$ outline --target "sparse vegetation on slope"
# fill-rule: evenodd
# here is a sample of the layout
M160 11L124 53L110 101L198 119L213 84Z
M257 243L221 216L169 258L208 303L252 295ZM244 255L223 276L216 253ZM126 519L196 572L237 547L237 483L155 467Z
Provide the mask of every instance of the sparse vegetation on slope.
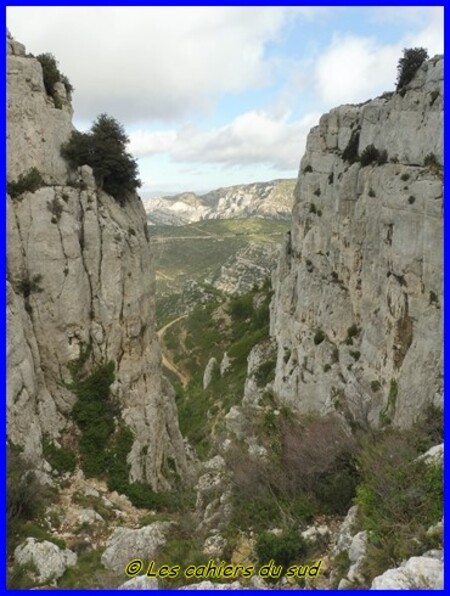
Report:
M185 319L172 326L164 337L165 348L177 365L191 377L187 387L177 386L177 403L181 432L186 435L202 457L207 455L211 445L211 431L214 421L224 415L232 405L239 403L242 397L247 370L247 358L251 348L268 335L270 290L267 284L262 288L257 288L244 295L221 300L217 298L206 303L197 305L191 314ZM203 372L210 358L215 357L219 364L226 350L231 361L230 369L222 376L218 374L213 375L211 382L207 389L203 390Z

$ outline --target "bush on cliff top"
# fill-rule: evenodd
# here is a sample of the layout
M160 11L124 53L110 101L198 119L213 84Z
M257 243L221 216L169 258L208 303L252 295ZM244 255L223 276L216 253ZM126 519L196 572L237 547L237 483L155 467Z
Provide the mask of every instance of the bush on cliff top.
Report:
M58 63L51 53L45 53L39 55L36 57L43 69L43 77L46 93L50 96L54 98L54 87L57 82L61 82L64 86L69 99L74 89L67 77L61 73L58 67Z
M100 114L88 133L74 131L68 143L62 147L62 154L74 168L87 164L92 168L97 183L106 192L111 195L119 202L123 204L128 196L142 185L138 177L138 168L137 163L134 159L126 150L128 139L123 127L117 120L105 114Z
M429 58L427 50L421 47L403 49L403 57L399 59L397 68L398 72L396 90L399 91L405 87L413 78L417 71L424 61Z

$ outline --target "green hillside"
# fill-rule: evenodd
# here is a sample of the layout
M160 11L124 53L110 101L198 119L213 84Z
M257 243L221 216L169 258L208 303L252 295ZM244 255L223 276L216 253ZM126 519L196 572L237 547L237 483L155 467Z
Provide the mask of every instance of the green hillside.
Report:
M269 260L263 246L282 243L290 226L289 222L263 219L247 220L209 220L182 226L151 226L149 229L154 259L158 308L157 313L159 323L167 322L170 317L185 313L189 304L212 297L218 293L207 281L218 275L225 262L253 243L261 246L261 251L252 254L255 264L265 268L276 266L276 259Z

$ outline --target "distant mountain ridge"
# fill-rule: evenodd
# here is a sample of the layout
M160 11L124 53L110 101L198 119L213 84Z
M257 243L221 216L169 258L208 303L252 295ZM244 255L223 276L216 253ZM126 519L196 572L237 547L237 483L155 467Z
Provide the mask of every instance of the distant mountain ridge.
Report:
M280 179L267 182L239 185L217 189L203 195L198 195L192 192L188 192L146 201L145 206L149 225L166 225L179 226L204 220L215 219L241 219L252 218L290 220L293 201L293 193L296 182L294 179Z

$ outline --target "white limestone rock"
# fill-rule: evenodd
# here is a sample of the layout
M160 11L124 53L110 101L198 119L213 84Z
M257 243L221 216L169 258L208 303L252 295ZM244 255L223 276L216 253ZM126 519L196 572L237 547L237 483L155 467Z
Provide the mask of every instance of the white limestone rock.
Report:
M314 525L309 527L301 533L302 537L306 540L312 542L318 542L327 541L330 537L330 530L328 526L324 525Z
M42 68L37 59L25 55L25 49L23 45L10 38L8 41L7 74L8 122L7 140L8 144L7 163L9 181L16 180L20 174L24 174L34 167L38 169L46 181L58 184L66 184L68 175L68 166L60 154L60 146L69 140L72 130L72 108L70 102L66 100L61 102L61 109L56 108L53 100L45 91Z
M21 566L29 564L34 565L37 571L37 582L44 583L52 579L57 579L61 577L67 568L76 565L77 561L77 555L72 551L67 549L63 550L53 543L48 541L39 542L34 538L27 538L25 542L20 545L15 549L14 554L16 564Z
M280 403L300 413L314 412L323 415L333 412L376 428L390 422L399 427L409 427L428 404L440 405L442 401L442 254L443 205L442 178L439 168L425 166L425 158L431 154L442 164L442 98L443 58L435 57L422 65L403 96L395 92L390 98L378 98L359 106L345 105L329 111L309 133L296 189L291 233L284 246L273 281L275 292L271 305L271 334L277 341L277 364L273 391ZM379 151L388 150L388 161L382 165L349 164L341 157L351 137L359 129L359 155L372 142ZM319 329L324 335L323 341L316 334Z
M234 581L229 583L215 583L208 580L205 580L198 583L192 584L178 588L181 590L235 590L243 589L242 585L238 581Z
M98 522L102 522L104 521L101 515L92 509L83 509L78 516L78 522L81 524L93 524Z
M419 557L412 557L405 562L398 568L388 570L373 580L371 588L376 590L387 589L443 589L443 560L432 557L423 556Z
M205 539L202 550L205 554L211 557L216 558L220 558L223 554L223 552L227 544L227 540L217 532L209 536Z
M362 573L363 565L365 559L368 539L367 531L360 531L352 539L348 552L349 559L351 563L347 576L348 580L352 582L363 582L364 578Z
M442 465L443 463L444 451L444 447L443 443L432 447L425 453L418 458L417 457L418 461L424 461L425 464Z
M349 550L355 531L355 527L357 519L358 513L358 507L355 505L350 508L344 520L341 524L338 531L335 546L333 550L333 554L335 555L345 550Z
M140 575L129 580L122 584L118 589L133 590L158 590L158 582L157 578L149 577L144 575Z
M207 219L264 218L275 219L289 219L293 200L294 180L274 180L274 181L227 187L214 190L207 194L200 196L190 192L186 192L175 196L152 199L146 202L145 206L150 223L161 225L183 225Z
M223 377L230 368L232 364L232 363L227 353L228 352L225 352L221 361L220 366L220 375Z
M216 358L215 357L211 357L208 362L205 368L203 376L203 389L206 390L213 378L214 373L218 367L218 363Z
M172 484L164 472L170 457L179 478L188 483L192 472L178 424L174 390L162 376L159 347L155 330L154 276L144 208L137 196L131 197L121 205L96 186L91 168L84 166L76 173L70 172L59 151L72 132L70 100L63 100L61 109L56 109L52 98L46 96L39 61L25 55L8 39L8 180L14 180L32 167L37 167L48 185L7 202L8 256L7 315L8 323L8 389L7 398L9 439L23 449L23 456L38 467L45 466L42 456L42 435L47 434L55 440L63 433L74 433L70 413L77 397L61 382L71 380L68 364L79 357L82 350L91 345L91 354L85 368L91 370L100 362L114 361L115 381L111 388L112 396L119 406L120 416L133 433L133 444L128 457L131 481L148 482L154 490L169 490ZM20 288L27 279L35 282L34 289L27 298ZM73 183L83 182L80 188L68 185L69 177Z
M123 572L127 563L134 559L149 560L153 559L158 548L166 543L167 534L173 524L170 522L156 522L152 524L136 530L125 528L116 528L107 543L106 548L102 555L101 560L102 564L107 568L116 572Z

